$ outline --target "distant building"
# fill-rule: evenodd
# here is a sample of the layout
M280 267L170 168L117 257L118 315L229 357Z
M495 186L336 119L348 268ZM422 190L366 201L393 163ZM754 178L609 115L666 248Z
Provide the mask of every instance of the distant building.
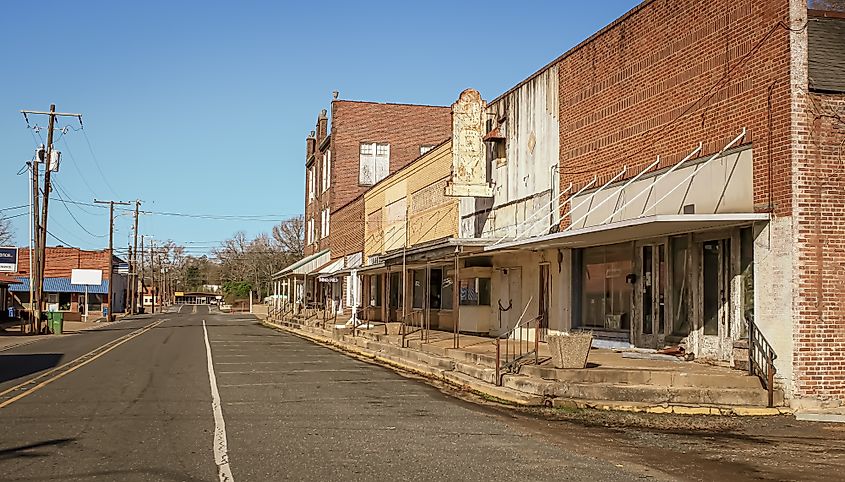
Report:
M113 312L123 312L126 304L127 275L117 273L116 266L126 261L112 255L112 264L115 268L114 275L109 275L109 250L83 250L78 248L57 246L46 248L46 257L44 287L44 303L43 310L65 312L64 319L70 321L79 320L83 311L86 290L84 286L71 284L72 269L99 269L103 272L101 285L88 287L88 307L90 315L101 315L105 309L113 308ZM5 274L17 282L8 286L18 305L30 309L29 290L29 248L18 248L18 271ZM113 282L114 301L109 299L109 286Z

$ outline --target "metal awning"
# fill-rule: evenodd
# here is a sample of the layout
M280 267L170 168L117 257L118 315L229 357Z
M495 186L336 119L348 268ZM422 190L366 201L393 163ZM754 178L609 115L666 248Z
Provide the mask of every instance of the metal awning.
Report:
M577 248L606 245L630 241L676 235L687 233L734 227L762 221L769 221L770 215L766 213L725 213L717 214L654 215L555 233L517 241L511 241L485 247L483 251L496 251L520 249L536 250L550 248Z
M324 282L336 282L339 280L335 274L343 268L344 260L342 257L325 265L316 271L316 273L311 273L317 275L319 281Z
M322 266L330 260L330 250L327 249L306 257L290 265L277 273L273 274L272 278L275 279L292 275L302 275L307 274Z
M77 285L71 284L71 278L55 277L44 278L43 291L50 293L85 293L86 289L86 285ZM13 292L29 292L29 279L22 277L17 279L16 284L9 284L9 290ZM108 294L109 280L103 279L99 285L89 285L87 290L89 294Z

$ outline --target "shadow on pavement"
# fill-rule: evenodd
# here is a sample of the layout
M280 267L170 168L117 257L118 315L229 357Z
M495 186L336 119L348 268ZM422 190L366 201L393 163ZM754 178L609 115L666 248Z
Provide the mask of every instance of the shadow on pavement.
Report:
M0 460L6 460L20 457L25 458L43 457L51 455L41 451L33 451L31 450L53 446L62 446L76 440L75 438L62 438L58 439L49 440L6 449L0 449Z
M45 354L0 354L0 383L22 377L48 369L52 368L58 365L63 355L58 353L47 353Z

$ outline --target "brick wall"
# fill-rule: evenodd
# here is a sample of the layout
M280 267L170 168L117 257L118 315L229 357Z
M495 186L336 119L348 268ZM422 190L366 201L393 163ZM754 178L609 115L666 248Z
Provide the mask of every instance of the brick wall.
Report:
M359 146L361 142L390 143L390 174L408 164L419 156L420 145L437 145L451 136L451 112L449 107L375 103L343 100L336 100L332 102L331 125L327 126L319 117L315 126L316 144L307 149L306 156L314 149L314 167L317 199L309 204L308 199L307 172L305 182L305 211L306 221L313 217L315 225L315 242L308 245L305 250L306 255L325 249L332 248L332 239L339 239L331 235L335 224L335 212L351 202L372 186L359 186ZM331 185L326 193L320 193L321 181L324 175L322 171L322 155L327 150L331 150ZM321 212L327 206L331 212L329 237L320 238ZM332 138L322 150L320 145L325 136L330 134Z
M673 165L702 141L706 154L717 151L745 127L749 130L743 143L754 143L754 200L757 210L765 211L771 200L775 215L791 214L790 149L789 43L787 30L777 25L788 16L788 1L718 0L703 2L696 0L654 1L644 3L562 57L559 64L560 134L560 186L573 182L577 189L598 174L600 186L627 164L630 177L661 154L663 167Z
M329 241L331 247L333 259L344 257L364 250L364 201L363 194L341 208L332 213Z
M46 254L45 277L71 277L72 269L103 269L103 279L108 279L109 257L107 250L93 251L82 250L78 248L62 247L46 247ZM24 277L29 275L29 248L18 248L18 272L8 274L14 277Z
M410 163L420 155L420 146L439 144L451 136L451 112L449 107L373 103L346 101L334 101L332 104L331 141L333 153L332 200L333 209L338 209L371 187L358 185L359 173L359 146L361 142L385 142L390 144L390 174Z
M797 227L797 266L801 267L797 274L795 313L795 338L794 373L797 392L804 397L845 400L845 222L845 174L843 153L845 140L845 95L809 94L805 118L801 125L805 128L808 139L805 149L800 150L795 172L795 223Z

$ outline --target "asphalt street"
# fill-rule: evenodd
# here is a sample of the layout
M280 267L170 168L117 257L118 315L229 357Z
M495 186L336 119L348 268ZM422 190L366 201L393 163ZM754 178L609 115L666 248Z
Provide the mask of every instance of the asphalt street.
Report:
M357 480L734 480L828 480L845 469L844 426L800 423L788 417L742 420L723 417L675 417L609 413L509 409L361 361L295 336L262 326L250 315L223 315L204 306L183 306L178 311L109 324L102 329L44 340L0 352L0 480L153 480L170 481Z
M3 380L0 393L35 377L41 377L23 395L0 407L0 478L7 480L277 480L553 480L629 480L643 475L641 468L621 467L611 462L569 453L565 448L537 437L501 415L446 395L433 387L287 334L258 325L254 318L209 312L208 307L185 307L180 312L119 323L106 329L27 345L1 353ZM131 335L135 336L68 373L50 371L98 347ZM210 378L215 380L220 404L220 419L215 414ZM213 362L209 370L206 334ZM25 366L38 359L34 369Z

